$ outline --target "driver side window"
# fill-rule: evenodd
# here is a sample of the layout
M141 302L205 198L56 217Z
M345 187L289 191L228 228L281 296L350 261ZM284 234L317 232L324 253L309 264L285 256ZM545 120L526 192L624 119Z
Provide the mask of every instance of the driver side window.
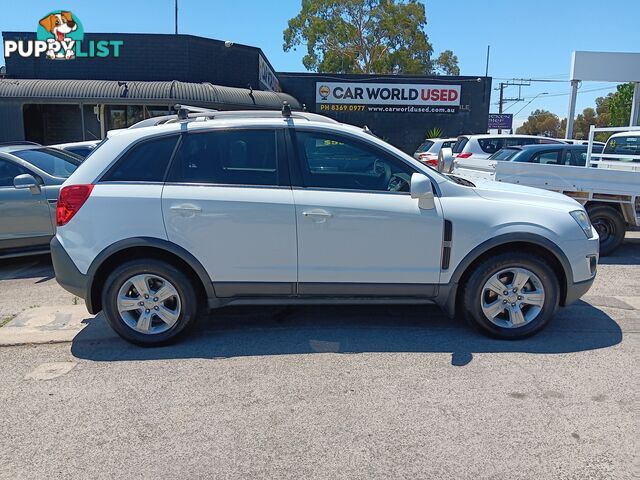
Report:
M376 149L344 137L320 133L296 131L296 136L302 180L305 187L350 190L357 190L391 192L409 192L412 169L400 161L386 155Z

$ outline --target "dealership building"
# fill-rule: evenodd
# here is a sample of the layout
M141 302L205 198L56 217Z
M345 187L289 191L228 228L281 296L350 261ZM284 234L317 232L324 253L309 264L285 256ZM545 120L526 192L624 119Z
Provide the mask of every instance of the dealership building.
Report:
M87 48L111 42L120 45L116 54L75 56L72 60L50 59L43 55L23 56L13 51L5 60L6 70L0 78L0 142L26 140L47 144L103 138L107 130L126 127L145 118L169 113L176 103L222 110L253 109L279 109L284 100L295 109L323 114L343 122L368 127L377 135L408 152L412 152L432 129L446 136L487 131L491 86L490 77L391 75L362 75L277 72L259 48L188 35L142 34L85 34L82 42ZM3 32L3 40L27 45L37 39L34 32Z

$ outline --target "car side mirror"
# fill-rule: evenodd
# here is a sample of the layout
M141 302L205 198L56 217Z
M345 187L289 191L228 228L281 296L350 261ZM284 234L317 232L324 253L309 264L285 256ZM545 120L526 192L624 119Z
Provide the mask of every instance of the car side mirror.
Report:
M451 148L442 148L438 155L438 171L444 173L451 173L453 168L454 160L453 153Z
M40 193L40 184L33 175L27 174L22 174L14 177L14 188L19 189L29 189L32 194L36 194Z
M420 209L429 210L435 208L435 202L431 180L425 175L418 173L412 174L410 188L411 198L418 199L418 205Z

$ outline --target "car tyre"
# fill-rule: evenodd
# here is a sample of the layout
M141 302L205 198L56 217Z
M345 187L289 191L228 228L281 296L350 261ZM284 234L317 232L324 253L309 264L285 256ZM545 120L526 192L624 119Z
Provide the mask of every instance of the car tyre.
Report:
M600 237L600 255L605 256L610 255L621 245L624 240L626 229L624 219L618 210L609 206L601 205L598 205L588 208L588 213L591 223L598 233Z
M523 252L507 252L486 259L479 263L468 278L463 288L462 297L465 318L477 329L483 333L495 338L513 340L529 337L544 328L555 314L559 306L560 288L558 277L548 263L541 257ZM524 277L528 277L527 281L523 283Z
M195 323L198 311L198 300L193 283L187 275L170 263L154 259L142 259L127 262L117 267L107 278L102 293L102 303L105 316L112 329L124 339L135 344L143 346L159 346L168 344L174 341Z

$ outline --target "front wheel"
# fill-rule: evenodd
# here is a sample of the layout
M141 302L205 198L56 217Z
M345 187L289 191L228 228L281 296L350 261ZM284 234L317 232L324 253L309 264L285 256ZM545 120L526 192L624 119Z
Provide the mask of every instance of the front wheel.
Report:
M184 273L169 263L153 259L145 259L127 262L115 269L106 280L103 292L102 304L106 318L111 327L124 339L137 344L147 346L163 345L172 342L188 327L195 321L198 308L197 297L191 281Z
M480 263L472 273L464 286L463 297L465 314L468 320L483 333L502 339L522 339L534 334L546 326L557 310L559 303L559 281L553 270L543 258L523 252L508 252L487 259Z

